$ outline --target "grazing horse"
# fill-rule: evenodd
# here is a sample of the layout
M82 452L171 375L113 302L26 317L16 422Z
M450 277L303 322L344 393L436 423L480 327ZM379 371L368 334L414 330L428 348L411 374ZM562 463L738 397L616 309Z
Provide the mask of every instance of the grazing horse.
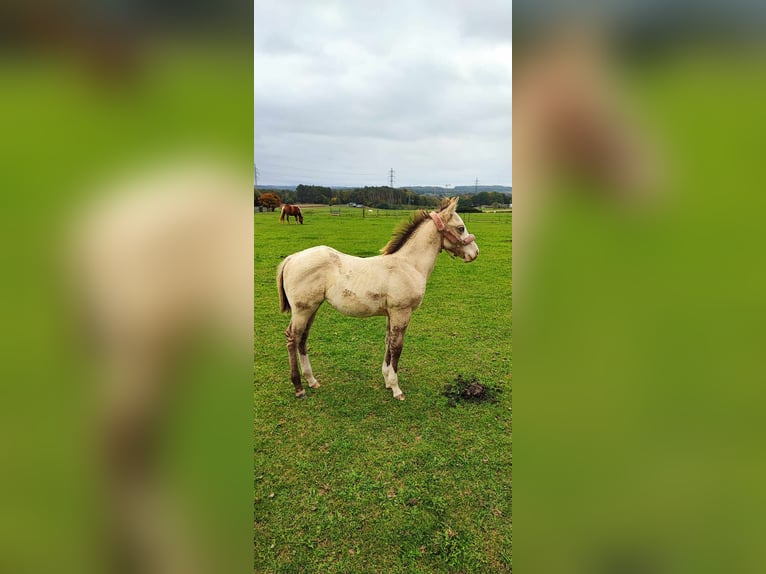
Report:
M303 224L303 217L302 212L299 206L295 205L282 205L279 221L284 222L286 216L287 221L288 225L290 216L292 216L301 224Z
M419 307L424 295L427 281L442 249L470 263L478 256L479 250L473 235L469 234L462 219L456 212L457 197L444 201L440 210L429 213L421 211L399 228L378 256L363 258L348 255L326 246L316 246L288 256L280 265L277 272L277 283L281 310L292 314L286 335L292 381L296 397L303 398L306 393L302 386L298 362L310 388L319 387L308 358L306 344L318 308L326 300L337 310L347 315L359 317L386 316L386 349L382 370L386 387L392 389L394 399L405 400L398 384L398 365L405 333L413 311Z

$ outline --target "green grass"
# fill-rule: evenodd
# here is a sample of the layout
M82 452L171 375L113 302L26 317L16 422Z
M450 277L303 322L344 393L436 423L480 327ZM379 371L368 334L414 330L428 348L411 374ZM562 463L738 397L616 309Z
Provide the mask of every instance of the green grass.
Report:
M466 222L482 250L478 259L470 265L441 253L420 309L415 312L406 336L399 374L406 401L396 401L385 387L380 369L384 351L385 318L358 319L344 316L326 305L320 309L309 339L309 352L321 389L308 389L308 400L294 399L283 333L290 316L279 314L274 270L285 255L314 245L327 244L353 255L370 256L386 243L395 225L407 215L362 218L360 210L350 210L338 218L321 209L306 212L306 225L279 225L277 213L255 213L254 540L255 572L507 572L511 570L511 214L468 214ZM443 388L460 374L503 387L499 403L449 405Z

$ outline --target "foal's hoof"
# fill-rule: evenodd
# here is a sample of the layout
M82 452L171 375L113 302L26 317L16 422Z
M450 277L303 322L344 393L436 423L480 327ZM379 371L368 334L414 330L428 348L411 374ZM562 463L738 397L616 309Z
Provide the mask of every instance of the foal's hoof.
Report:
M303 399L307 398L306 397L306 391L304 390L299 390L301 391L296 391L295 394L296 398Z
M318 388L321 386L319 382L315 380L315 381L309 383L309 387L314 388Z
M405 399L405 397L402 392L402 394L396 395L395 394L394 399L396 399L400 401L404 401Z

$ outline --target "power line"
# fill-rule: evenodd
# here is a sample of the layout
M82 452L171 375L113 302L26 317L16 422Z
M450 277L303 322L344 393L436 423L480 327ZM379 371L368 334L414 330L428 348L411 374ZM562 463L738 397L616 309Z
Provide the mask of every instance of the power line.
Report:
M394 179L395 173L393 168L390 168L389 173L389 182L388 201L389 205L393 206L394 202L394 195L393 191L394 183Z

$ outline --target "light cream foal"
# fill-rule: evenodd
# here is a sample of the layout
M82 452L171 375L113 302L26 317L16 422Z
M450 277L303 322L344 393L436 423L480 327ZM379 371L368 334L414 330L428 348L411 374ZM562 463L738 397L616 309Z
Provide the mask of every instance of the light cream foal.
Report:
M438 212L419 212L396 232L379 256L364 258L348 255L326 246L317 246L288 256L280 265L276 274L281 312L291 312L291 319L286 334L292 380L297 398L305 397L298 365L311 388L319 387L308 358L306 344L318 308L326 300L337 310L347 315L359 317L387 316L386 349L382 370L386 387L392 390L395 399L405 400L398 382L398 365L405 333L413 311L418 308L424 296L426 285L441 249L470 263L478 256L479 250L473 235L469 234L462 219L456 212L458 198L451 198L445 202Z

